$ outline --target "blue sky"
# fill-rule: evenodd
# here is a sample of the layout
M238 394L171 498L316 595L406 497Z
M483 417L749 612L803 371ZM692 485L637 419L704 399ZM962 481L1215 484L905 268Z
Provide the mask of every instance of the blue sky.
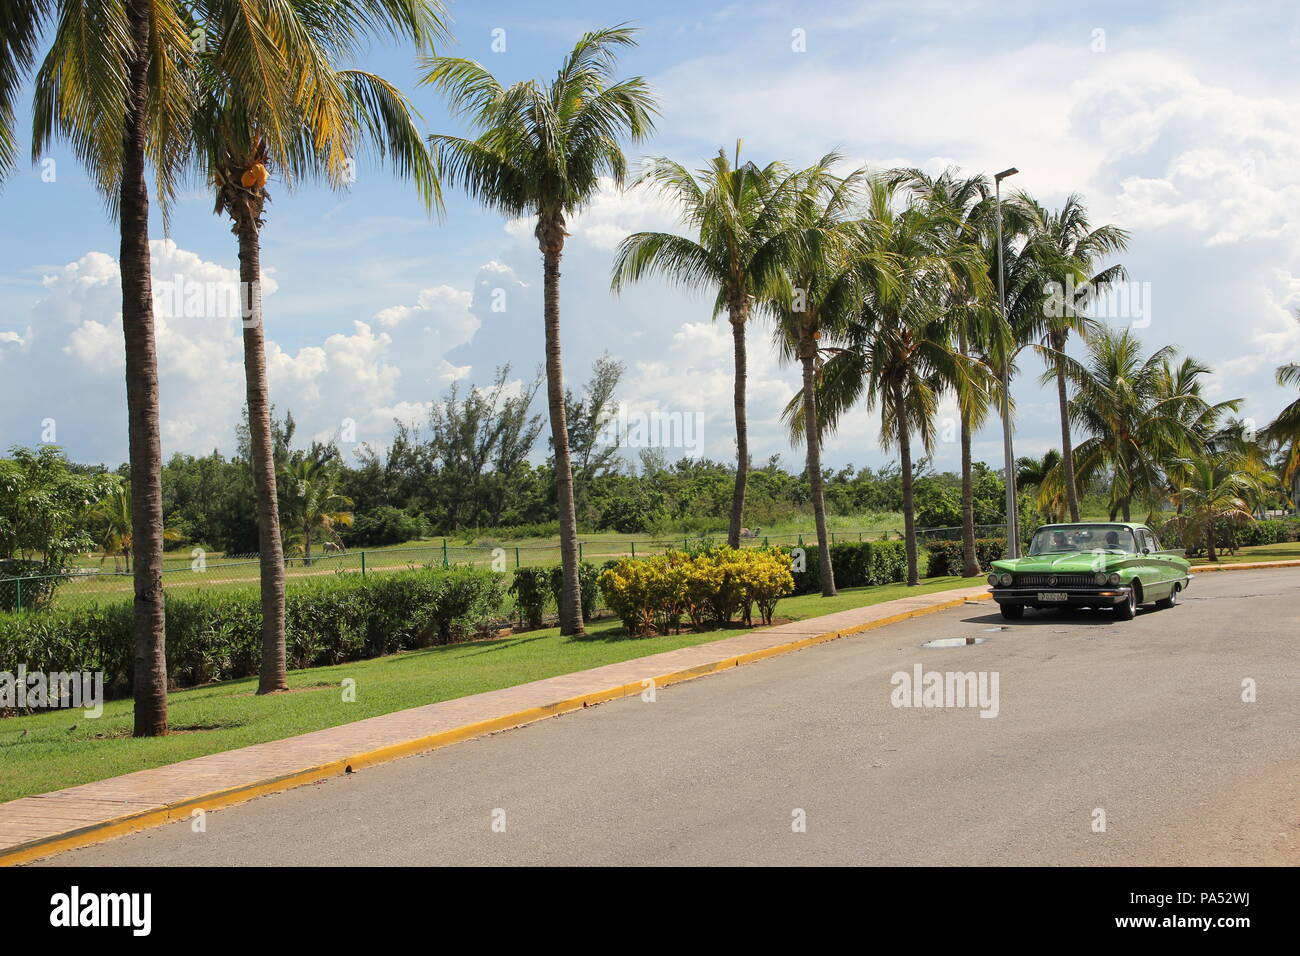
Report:
M579 32L627 19L641 26L640 46L623 57L624 72L645 75L659 94L663 116L652 141L628 148L629 158L663 154L693 165L742 137L746 158L803 164L838 148L852 165L1023 170L1012 182L1051 206L1080 191L1098 222L1117 222L1134 235L1122 260L1149 297L1149 322L1138 330L1151 349L1172 342L1214 367L1213 398L1245 397L1244 414L1265 423L1287 398L1272 382L1272 368L1300 354L1300 186L1300 19L1291 3L1195 4L863 3L483 3L453 3L454 53L482 60L504 80L550 75ZM419 421L452 381L483 383L507 361L516 377L531 377L542 355L539 258L529 223L508 223L451 192L442 220L426 217L412 188L363 159L348 191L274 182L263 239L272 398L299 419L304 436L328 437L353 420L358 441L385 442L395 417ZM56 438L74 458L118 463L126 450L115 226L69 152L55 148L53 182L42 181L46 166L23 168L0 194L0 434L5 444L38 442L52 419ZM632 230L675 228L673 212L649 192L607 189L573 224L562 272L567 382L578 386L605 351L628 365L621 396L637 409L700 415L707 456L732 457L730 333L710 319L709 301L653 281L611 297L607 280L614 246ZM243 391L238 325L233 318L162 316L159 325L165 450L231 452ZM155 281L233 279L235 240L197 181L176 208L169 238L155 220ZM796 462L776 418L799 378L771 353L769 329L760 323L751 331L751 442L756 461L776 453ZM1026 355L1016 390L1018 452L1040 453L1057 442L1054 395L1038 387L1039 361ZM431 131L465 131L418 82L413 50L378 44L359 62L407 90ZM883 465L875 419L859 410L830 442L825 458L831 464ZM975 455L1000 459L997 431L980 434ZM934 456L939 467L955 467L957 444L941 440ZM490 49L496 29L505 30L505 52Z

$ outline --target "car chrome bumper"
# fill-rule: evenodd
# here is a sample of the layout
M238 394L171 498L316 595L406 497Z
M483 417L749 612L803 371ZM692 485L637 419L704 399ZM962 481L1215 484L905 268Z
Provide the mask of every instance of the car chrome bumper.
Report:
M1064 607L1112 607L1127 600L1132 588L1125 586L1044 588L998 587L989 588L993 599L1000 604L1015 604L1037 608ZM1038 601L1038 594L1047 592L1067 594L1066 600Z

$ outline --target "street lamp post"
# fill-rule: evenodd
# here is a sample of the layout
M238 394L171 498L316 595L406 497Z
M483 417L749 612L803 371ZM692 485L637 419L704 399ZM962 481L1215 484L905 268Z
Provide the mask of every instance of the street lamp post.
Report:
M1001 372L1002 397L1001 404L1004 445L1004 460L1006 497L1007 555L1010 559L1019 557L1020 541L1018 522L1015 465L1009 404L1009 372L1010 348L1004 350ZM1007 318L1003 261L1002 226L1000 184L1003 179L1016 174L1019 170L1014 167L995 174L995 203L997 274L1000 313L1005 323Z

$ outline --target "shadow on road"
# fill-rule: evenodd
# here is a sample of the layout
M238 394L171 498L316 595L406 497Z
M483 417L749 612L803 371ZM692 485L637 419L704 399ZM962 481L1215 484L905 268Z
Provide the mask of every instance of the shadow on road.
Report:
M1109 626L1119 623L1111 611L1074 608L1051 608L1049 609L1026 609L1021 619L1012 621L1004 619L999 612L995 611L991 613L962 618L962 623L990 626L1002 626L1011 628L1045 626L1096 627ZM1139 608L1138 613L1139 617L1152 613L1152 609Z

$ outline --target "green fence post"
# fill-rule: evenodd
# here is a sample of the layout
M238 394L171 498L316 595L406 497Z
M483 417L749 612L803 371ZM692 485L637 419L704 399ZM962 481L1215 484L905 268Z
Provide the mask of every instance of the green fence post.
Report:
M364 579L366 572L366 564L365 553L363 550L360 555L361 574Z
M764 547L768 547L769 543L768 536L764 536Z
M579 544L579 561L582 562L584 558L584 543L580 539Z
M447 539L444 537L442 545L443 549L443 568L445 569L449 567L449 560Z
M836 544L835 533L831 532L831 544Z
M16 601L16 611L22 611L22 600L21 577L15 577Z
M518 569L521 565L520 547L516 545L515 549L516 557L516 566Z
M633 559L636 557L635 546L635 541L630 541L631 549L631 556Z
M803 537L801 533L798 537L798 545L802 548L804 543L803 541Z

